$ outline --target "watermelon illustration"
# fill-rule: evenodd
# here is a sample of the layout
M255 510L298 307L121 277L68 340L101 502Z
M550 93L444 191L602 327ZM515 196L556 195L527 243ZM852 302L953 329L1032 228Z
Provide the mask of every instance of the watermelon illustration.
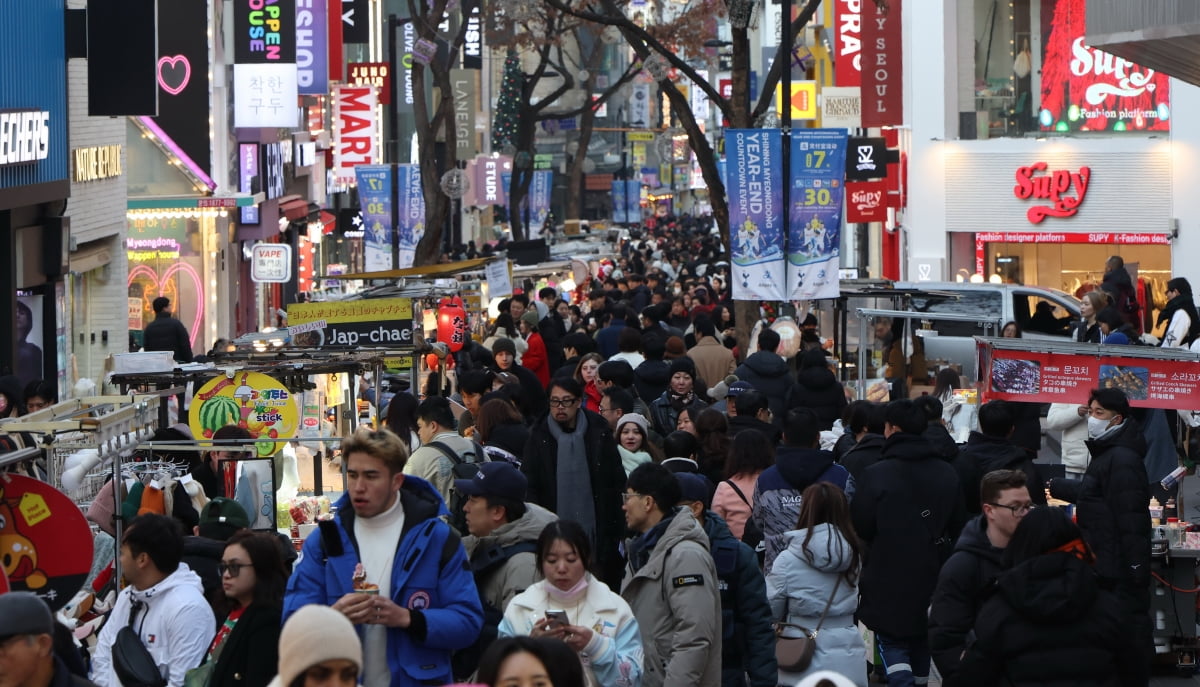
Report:
M202 404L199 409L199 419L205 438L211 438L213 432L227 425L237 423L240 416L240 410L238 402L228 396L214 396Z

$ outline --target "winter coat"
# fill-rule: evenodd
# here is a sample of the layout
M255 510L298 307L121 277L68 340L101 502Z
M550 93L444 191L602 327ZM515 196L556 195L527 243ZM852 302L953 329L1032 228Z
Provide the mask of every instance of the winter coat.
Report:
M819 429L828 430L832 428L835 421L841 418L847 404L844 388L835 375L826 364L824 353L818 349L805 353L801 369L797 375L796 383L787 394L786 405L788 410L799 407L811 409L819 420Z
M1150 580L1150 547L1151 525L1147 506L1150 496L1147 474L1143 462L1146 446L1137 422L1129 417L1112 434L1085 442L1093 458L1081 480L1053 479L1050 484L1051 496L1076 504L1076 518L1084 538L1096 557L1095 571L1103 580L1130 586L1139 590L1147 588Z
M720 683L722 650L721 610L715 565L709 550L709 539L689 509L679 509L666 516L670 520L660 538L654 546L646 563L635 570L632 564L626 566L621 594L638 618L644 652L643 687L690 687L716 685ZM636 544L634 539L626 543L627 552Z
M204 595L215 614L222 613L226 606L218 565L222 558L226 544L222 541L198 536L184 536L182 561L201 579ZM213 619L216 623L216 614Z
M659 433L665 436L675 431L682 409L676 409L670 399L670 390L664 392L650 404L651 420L654 427ZM689 411L689 416L694 423L699 412L709 405L702 400L702 393L695 393L692 402L684 407Z
M591 411L580 409L587 417L587 427L584 445L589 448L588 462L596 524L595 560L600 578L612 587L618 586L621 577L622 561L618 546L626 528L622 506L621 494L625 488L625 473L613 434L606 420ZM558 449L556 440L548 428L548 422L554 421L547 417L542 419L532 430L522 456L522 469L528 480L528 500L554 512L558 512L557 475Z
M450 502L455 477L453 471L455 462L440 449L430 444L437 443L443 444L465 462L479 462L484 459L478 453L475 443L452 432L442 432L432 438L429 443L416 449L405 463L403 469L405 475L418 477L432 485L437 490L444 501Z
M230 632L212 670L209 684L215 686L267 687L276 674L278 666L278 643L281 627L281 607L259 604L252 604L247 607Z
M773 424L781 428L785 417L787 395L795 381L786 361L776 353L768 351L759 351L752 354L733 373L742 381L748 382L756 390L765 395L768 399L770 408L774 416Z
M1079 416L1077 410L1080 404L1076 403L1054 403L1050 405L1046 421L1046 428L1061 431L1061 458L1067 472L1084 473L1090 461L1090 454L1085 443L1087 439L1087 418Z
M193 359L192 349L189 336L185 326L181 321L166 313L158 313L153 321L146 325L143 331L143 350L148 351L165 351L172 352L174 360L181 363L190 363Z
M810 529L793 530L785 534L786 548L778 555L777 564L766 577L773 620L795 624L810 630L816 629L826 605L832 596L832 602L821 626L812 663L802 674L779 671L778 685L797 685L805 676L821 670L832 670L851 679L861 687L867 686L865 645L853 617L858 604L858 570L850 570L852 552L842 533L833 524L823 523L813 528L806 552L804 544ZM785 629L785 636L797 636L796 631Z
M747 520L751 517L753 499L756 482L762 472L750 474L742 473L733 476L729 479L735 483L745 496L745 500L724 480L717 483L712 501L712 510L723 519L734 536L739 540L743 538Z
M971 432L967 443L960 451L954 463L964 498L964 505L968 515L977 515L982 512L980 500L980 484L986 474L995 470L1019 470L1025 473L1030 495L1035 504L1045 505L1046 501L1041 479L1030 455L1004 438L993 437L979 432Z
M549 312L539 321L538 331L547 349L549 370L554 371L563 365L564 361L562 341L566 334L565 322L554 312Z
M958 457L959 447L945 426L936 421L929 423L921 436L929 443L934 455L948 462L952 462Z
M588 687L637 687L641 682L643 671L642 640L637 620L626 601L589 573L586 573L589 581L586 593L578 606L564 609L561 602L551 600L545 589L549 582L543 580L534 584L512 599L505 610L498 634L503 637L531 634L535 623L544 618L547 609L566 610L569 624L591 628L594 632L592 639L580 654Z
M771 423L764 422L753 416L736 415L728 419L728 435L731 440L740 432L748 429L762 432L771 444L776 445L782 440L782 430Z
M523 544L535 545L542 530L558 518L555 514L536 504L526 503L527 512L520 518L500 526L490 534L483 537L467 536L462 539L472 569L481 599L502 612L513 598L542 577L537 567L535 554L533 548L506 556L506 549Z
M1102 336L1098 322L1090 324L1085 320L1081 319L1076 325L1072 337L1074 341L1086 343L1100 343Z
M144 590L137 590L131 585L120 591L108 620L101 630L93 653L91 680L100 687L121 687L113 662L112 648L119 630L128 625L133 601L141 602L145 606L135 619L134 628L170 687L181 687L186 672L202 663L215 632L216 618L203 595L201 579L182 562L177 569L157 584Z
M452 651L468 647L480 633L483 619L479 596L461 540L443 518L450 514L434 486L416 476L406 476L398 493L405 516L401 536L396 549L390 582L391 600L422 619L408 628L387 628L387 662L392 676L391 687L453 683L450 660ZM354 529L354 513L348 493L337 502L336 533L338 540L327 546L320 528L305 540L301 557L289 581L285 601L283 622L305 604L331 605L353 589L353 573L360 560Z
M1014 418L1014 424L1013 431L1009 438L1011 443L1035 455L1041 449L1041 423L1040 419L1042 404L1021 402L1009 402Z
M752 548L736 539L724 520L713 511L705 511L703 526L709 541L718 581L722 619L722 687L745 687L748 673L750 687L776 687L777 671L774 653L774 637L771 612L767 599L763 575L759 568L757 556Z
M1118 614L1119 602L1113 593L1102 588L1089 565L1067 552L1050 552L1025 561L999 577L994 594L983 604L974 627L976 639L961 663L958 684L975 686L1010 685L1017 687L1112 687L1135 684L1137 652L1128 641Z
M853 433L843 430L842 434L838 436L832 449L836 461L842 463L845 456L857 443L856 439Z
M634 369L634 385L638 397L644 400L653 400L665 393L668 387L671 375L669 363L662 360L654 360L648 359Z
M801 495L805 488L819 481L830 482L844 491L848 500L854 497L855 483L846 468L835 463L831 452L816 449L784 445L778 448L775 465L766 469L757 481L753 497L753 518L764 534L765 552L765 570L769 572L775 558L785 546L785 535L796 528L802 501Z
M522 413L525 417L527 422L532 422L546 415L549 408L546 390L534 372L518 364L513 364L506 370L496 370L512 373L518 378L520 385L517 401Z
M1003 550L992 545L987 535L987 520L981 514L967 523L955 545L955 551L942 567L931 602L929 618L929 645L931 654L946 687L953 687L962 655L968 643L968 635L973 629L989 588L1003 569Z
M531 332L526 340L528 348L521 361L521 365L535 374L542 388L546 388L550 381L550 363L547 348L541 335L537 332Z
M606 360L617 354L619 351L618 341L621 330L626 326L626 322L622 319L614 318L609 325L605 327L596 333L595 338L597 346L597 352L601 354Z
M1106 307L1114 308L1121 316L1125 323L1133 327L1139 335L1142 330L1140 308L1135 287L1129 274L1124 268L1109 271L1104 275L1100 288L1110 295L1111 303Z
M882 460L866 469L856 497L850 504L855 530L869 547L860 588L862 598L858 618L876 632L901 639L925 637L927 630L927 610L940 569L966 519L956 472L951 465L932 455L929 443L919 436L898 432L886 438Z
M736 368L736 362L730 350L726 348L716 339L710 336L705 336L700 339L693 348L688 351L688 357L694 361L698 377L704 380L708 385L714 385L733 373Z
M840 462L850 473L856 484L861 483L867 468L881 460L885 439L881 434L866 433L845 454Z

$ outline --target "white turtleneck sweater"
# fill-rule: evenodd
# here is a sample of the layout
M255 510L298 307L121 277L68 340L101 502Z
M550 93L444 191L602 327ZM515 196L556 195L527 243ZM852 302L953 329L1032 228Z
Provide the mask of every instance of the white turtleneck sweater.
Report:
M371 518L356 517L354 521L354 532L357 542L360 559L366 573L367 581L378 585L380 597L391 598L392 592L390 586L393 564L406 517L398 495L395 502L391 508ZM387 627L377 624L364 624L363 629L364 685L387 685L391 683L391 673L387 661Z

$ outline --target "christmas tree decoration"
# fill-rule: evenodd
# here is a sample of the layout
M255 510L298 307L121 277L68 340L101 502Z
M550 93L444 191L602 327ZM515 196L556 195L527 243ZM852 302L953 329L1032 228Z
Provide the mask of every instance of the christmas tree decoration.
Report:
M519 110L525 75L522 71L519 58L515 50L509 52L506 58L498 102L492 128L493 142L493 149L499 150L515 145L519 119Z

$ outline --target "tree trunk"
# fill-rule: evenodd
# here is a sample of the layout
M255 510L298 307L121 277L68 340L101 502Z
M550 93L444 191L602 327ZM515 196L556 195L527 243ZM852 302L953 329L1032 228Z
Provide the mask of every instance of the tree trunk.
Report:
M576 141L578 146L575 154L572 159L569 171L570 184L567 196L567 217L573 219L581 219L584 188L583 179L585 174L584 165L593 135L596 116L594 108L586 107L580 116L579 135ZM587 93L591 93L591 84L589 80Z

